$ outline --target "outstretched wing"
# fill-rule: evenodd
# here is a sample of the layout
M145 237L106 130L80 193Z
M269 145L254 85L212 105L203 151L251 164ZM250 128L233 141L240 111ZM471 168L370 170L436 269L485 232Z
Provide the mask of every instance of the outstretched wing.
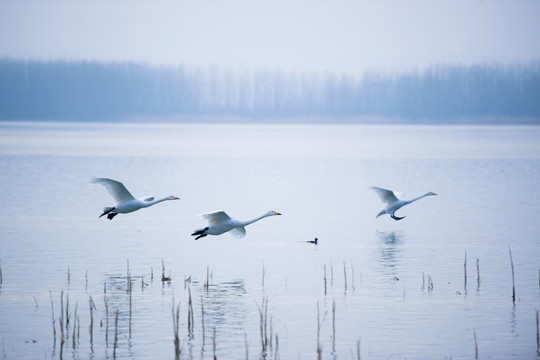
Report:
M130 192L126 188L122 183L111 179L103 178L94 178L91 182L96 183L103 185L109 193L115 200L117 204L119 204L127 201L134 200L134 198Z
M208 221L210 225L227 221L232 219L223 211L218 211L210 213L202 214L203 218L204 218Z
M390 204L399 201L398 197L397 197L393 191L376 187L371 187L371 189L377 193L382 202Z
M239 227L234 228L231 230L230 231L231 234L237 238L241 238L245 236L246 235L246 231L244 227L243 226L239 226Z

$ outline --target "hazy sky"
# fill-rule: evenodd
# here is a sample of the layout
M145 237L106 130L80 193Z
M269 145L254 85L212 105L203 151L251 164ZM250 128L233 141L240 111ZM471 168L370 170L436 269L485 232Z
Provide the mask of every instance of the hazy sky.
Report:
M461 64L475 62L508 62L540 58L540 0L369 0L344 1L246 0L187 1L95 0L0 0L0 57L47 59L63 59L121 61L143 61L149 63L200 66L263 68L303 71L328 71L358 73L366 69L380 70L421 68L433 64Z

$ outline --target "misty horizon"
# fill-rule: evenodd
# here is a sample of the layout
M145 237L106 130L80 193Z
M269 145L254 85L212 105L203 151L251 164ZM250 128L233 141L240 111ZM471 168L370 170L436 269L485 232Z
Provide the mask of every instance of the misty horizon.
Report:
M156 66L146 64L87 61L44 61L0 59L0 119L118 120L135 117L214 116L222 117L267 118L322 117L334 118L367 117L399 118L411 121L456 121L461 118L495 117L500 118L532 118L533 123L540 117L540 59L508 65L493 64L461 65L437 65L424 70L384 72L373 71L360 76L330 73L297 73L278 70L233 70L218 67Z

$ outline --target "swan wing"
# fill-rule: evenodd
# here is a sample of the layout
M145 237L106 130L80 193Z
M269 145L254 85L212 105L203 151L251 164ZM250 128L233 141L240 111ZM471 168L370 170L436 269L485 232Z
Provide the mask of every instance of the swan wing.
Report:
M396 195L393 191L381 188L375 187L371 187L372 190L376 192L382 202L390 204L399 201L398 197Z
M223 211L217 211L215 212L202 214L203 218L204 218L208 221L210 225L227 221L229 221L232 219Z
M242 226L238 226L240 227L236 227L231 230L230 231L231 234L237 238L241 238L245 236L246 235L246 231L244 227Z
M115 200L117 204L119 204L128 201L134 200L134 197L132 195L122 183L111 179L103 178L96 178L92 180L93 183L97 183L103 185L109 193Z

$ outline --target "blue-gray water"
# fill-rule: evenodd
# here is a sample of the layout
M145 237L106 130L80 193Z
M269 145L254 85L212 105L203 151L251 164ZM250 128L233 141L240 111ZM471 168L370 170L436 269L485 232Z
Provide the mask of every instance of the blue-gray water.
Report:
M540 192L540 126L468 126L186 125L31 123L0 123L0 271L0 321L1 359L94 358L174 358L172 305L180 303L181 358L212 359L215 328L216 358L261 358L260 313L264 298L268 300L267 333L273 339L266 358L307 359L317 358L318 307L322 358L345 359L475 358L475 334L479 358L506 359L538 358L536 312L540 307L540 248L538 219ZM114 204L104 188L89 181L96 176L121 180L136 197L177 195L181 198L109 220L98 217L103 207ZM233 217L247 220L273 209L283 213L248 226L246 238L237 239L228 234L194 241L190 233L206 223L198 214L218 209L226 210ZM411 198L433 190L438 196L424 198L398 211L405 219L397 222L386 216L374 219L382 206L370 185L396 189ZM62 350L60 339L60 293L70 319ZM194 324L191 335L188 331L188 298L191 290ZM513 303L509 247L514 261L516 299ZM117 349L114 355L114 313L119 310ZM172 282L161 283L162 261ZM90 333L90 296L94 303L92 340ZM132 280L132 294L128 294L128 265ZM53 333L52 297L57 342ZM465 255L467 260L467 285L464 274ZM319 237L317 246L305 242Z

